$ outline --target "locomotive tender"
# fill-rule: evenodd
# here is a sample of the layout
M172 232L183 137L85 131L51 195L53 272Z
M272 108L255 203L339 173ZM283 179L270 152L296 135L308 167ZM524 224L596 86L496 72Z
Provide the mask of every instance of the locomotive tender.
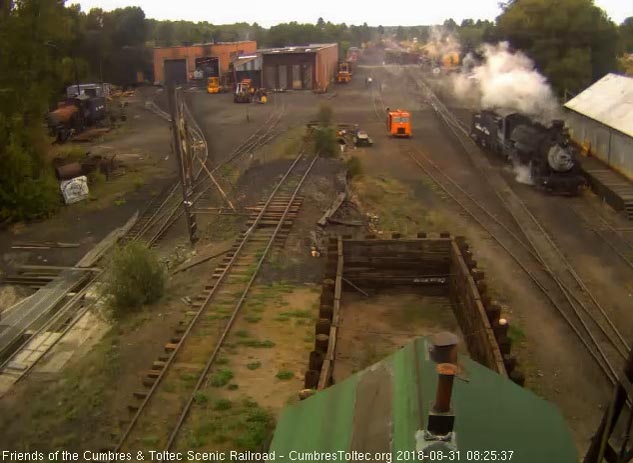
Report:
M549 128L524 115L515 112L484 110L474 115L470 134L477 144L515 163L529 167L532 180L536 187L551 193L573 195L578 194L586 182L580 170L577 150L571 145L569 135L562 120L553 120Z

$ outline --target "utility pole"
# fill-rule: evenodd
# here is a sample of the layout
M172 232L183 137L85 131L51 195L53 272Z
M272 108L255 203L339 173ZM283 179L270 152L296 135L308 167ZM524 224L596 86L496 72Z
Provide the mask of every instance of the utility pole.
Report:
M174 152L179 165L178 167L183 199L183 205L190 241L192 245L196 243L198 239L196 215L192 212L193 200L193 183L191 175L191 168L192 160L187 137L185 124L176 89L173 83L167 86L173 145Z

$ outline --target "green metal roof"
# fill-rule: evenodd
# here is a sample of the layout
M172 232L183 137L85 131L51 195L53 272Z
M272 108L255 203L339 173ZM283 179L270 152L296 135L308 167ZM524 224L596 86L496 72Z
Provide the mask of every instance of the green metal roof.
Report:
M426 427L426 418L433 403L437 384L436 364L429 358L429 344L425 338L419 338L393 355L365 370L297 404L285 408L281 415L269 450L287 460L291 452L331 452L337 461L343 461L337 451L382 452L391 453L391 461L403 460L405 453L425 448L416 444L416 433ZM569 430L559 411L551 404L466 357L460 359L461 372L455 380L452 401L455 420L453 443L443 447L445 452L459 450L459 459L443 461L484 461L484 453L492 460L531 463L538 462L572 463L578 461L575 447ZM500 459L501 451L512 451L511 458ZM489 451L497 451L495 460ZM426 447L427 454L434 447Z

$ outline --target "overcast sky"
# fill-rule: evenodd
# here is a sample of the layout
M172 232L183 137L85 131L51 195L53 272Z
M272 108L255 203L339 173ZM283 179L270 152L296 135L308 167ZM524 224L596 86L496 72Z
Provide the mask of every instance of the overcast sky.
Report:
M314 23L320 17L335 23L360 24L367 22L370 26L385 25L411 25L438 24L451 17L459 23L465 18L484 19L493 19L501 12L498 6L499 0L401 0L397 2L376 0L320 0L316 1L284 0L252 0L237 2L198 0L180 0L176 1L158 0L70 0L66 3L79 3L85 12L95 6L108 10L132 5L142 7L148 18L177 20L208 21L215 24L223 24L241 21L250 23L255 22L266 27L282 22L296 21ZM633 16L633 0L595 0L596 5L604 9L614 22L621 23L627 16Z

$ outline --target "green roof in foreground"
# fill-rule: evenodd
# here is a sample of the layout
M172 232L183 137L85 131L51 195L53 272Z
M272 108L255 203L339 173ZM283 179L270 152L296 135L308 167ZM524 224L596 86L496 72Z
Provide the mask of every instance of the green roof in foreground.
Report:
M468 358L460 358L461 371L455 379L451 406L455 416L454 432L450 442L424 441L423 432L427 425L427 417L435 399L437 383L436 365L429 357L430 342L423 338L419 338L392 356L297 404L287 407L281 414L270 448L280 459L300 461L298 453L307 453L323 462L325 453L334 453L332 461L359 460L352 452L372 453L372 461L460 461L510 461L514 463L570 463L578 461L575 447L569 430L559 411L551 404Z

